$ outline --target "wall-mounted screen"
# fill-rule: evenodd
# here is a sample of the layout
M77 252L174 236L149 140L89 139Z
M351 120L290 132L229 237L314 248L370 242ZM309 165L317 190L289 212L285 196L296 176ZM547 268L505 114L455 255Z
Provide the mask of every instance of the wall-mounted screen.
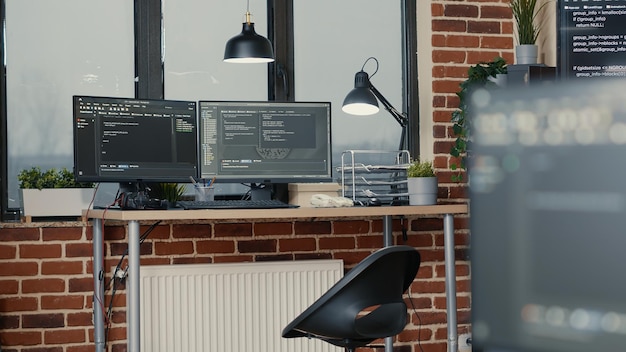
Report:
M577 80L593 78L599 78L626 77L626 33L623 26L626 21L626 0L559 0L558 18L558 68L560 77L565 80Z
M167 100L153 100L122 98L79 96L73 96L74 164L75 178L79 181L100 182L189 182L189 176L198 177L197 158L197 117L196 102Z
M200 171L201 178L210 179L214 177L220 182L262 183L321 182L330 180L332 168L331 159L331 104L327 102L246 102L224 101L199 101Z

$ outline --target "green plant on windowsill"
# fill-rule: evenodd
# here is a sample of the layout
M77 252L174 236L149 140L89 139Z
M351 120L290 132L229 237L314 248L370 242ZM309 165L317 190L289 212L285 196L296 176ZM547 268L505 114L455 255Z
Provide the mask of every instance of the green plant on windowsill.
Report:
M470 117L471 111L471 104L469 100L471 93L476 89L486 87L488 88L496 85L490 78L495 79L498 74L507 74L506 62L503 58L497 57L493 61L479 64L472 66L468 69L468 78L460 84L460 91L455 94L459 97L459 108L452 113L453 131L456 138L449 154L456 158L460 162L452 162L450 168L458 173L452 176L452 180L458 182L463 181L463 171L466 170L468 154L468 143L471 138L471 121Z
M29 169L24 169L19 172L17 177L19 182L19 187L23 189L35 189L64 188L94 188L94 183L84 183L76 182L72 172L65 168L57 169L53 168L43 171L38 167L33 167Z

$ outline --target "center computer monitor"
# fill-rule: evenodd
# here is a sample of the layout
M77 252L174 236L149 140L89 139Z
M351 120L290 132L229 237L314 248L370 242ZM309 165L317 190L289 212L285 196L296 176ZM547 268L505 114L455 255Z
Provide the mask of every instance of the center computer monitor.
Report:
M198 177L197 156L197 102L166 100L154 100L106 97L73 96L74 162L75 179L80 182L110 182L139 184L145 182L189 182L190 177Z
M283 102L199 101L200 177L209 180L215 178L219 182L228 182L249 183L253 189L252 198L268 198L268 192L260 192L260 188L269 189L268 185L274 183L325 182L332 180L331 145L331 104L327 102Z

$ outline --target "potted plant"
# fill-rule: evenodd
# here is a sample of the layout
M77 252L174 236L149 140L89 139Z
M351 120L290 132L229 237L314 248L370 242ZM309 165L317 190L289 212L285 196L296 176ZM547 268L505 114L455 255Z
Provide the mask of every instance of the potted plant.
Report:
M28 221L32 217L57 216L81 216L82 210L88 208L94 196L93 183L79 183L75 181L73 173L65 168L59 169L53 168L43 171L38 167L31 167L33 168L21 170L18 174L18 178L20 189L23 212Z
M538 50L536 42L542 26L537 16L548 2L538 5L538 0L510 0L509 5L516 23L517 38L518 44L515 48L516 64L537 64Z
M169 208L175 208L178 201L182 199L186 188L184 184L172 183L157 183L153 185L152 192L150 192L152 197L158 199L163 200L167 200Z
M471 126L470 113L471 109L470 96L475 89L482 88L491 88L496 86L495 80L499 76L507 73L506 61L500 57L496 57L492 62L480 63L469 68L467 79L460 84L460 91L456 93L459 99L459 108L452 113L452 119L453 125L452 130L456 138L449 154L459 162L452 162L450 167L453 171L457 171L457 174L452 176L452 181L463 181L463 172L466 168L467 162L467 148L470 138Z
M438 185L432 163L433 162L416 160L407 167L407 191L409 195L409 205L432 205L437 203L437 189Z

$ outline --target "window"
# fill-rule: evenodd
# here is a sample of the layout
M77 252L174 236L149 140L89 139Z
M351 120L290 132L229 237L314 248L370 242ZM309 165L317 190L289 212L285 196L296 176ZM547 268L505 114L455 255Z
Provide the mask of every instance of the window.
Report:
M402 111L403 101L402 11L400 2L389 3L380 1L346 0L338 2L331 0L294 0L294 88L296 100L331 100L333 111L333 159L338 166L342 152L349 149L395 150L399 147L401 127L383 107L377 114L369 116L355 116L344 113L341 109L343 100L350 90L354 89L354 75L360 70L367 58L374 57L379 61L378 73L372 76L376 68L374 61L369 61L364 70L369 73L372 83L398 110Z
M5 7L3 57L6 68L6 113L6 164L3 170L6 181L8 199L3 199L3 209L19 207L19 198L17 174L21 169L39 166L43 169L66 167L71 169L73 162L71 107L73 94L91 95L130 96L134 95L134 65L133 4L123 0L93 1L75 0L61 0L52 2L45 0L4 0Z
M261 100L274 99L332 101L333 107L334 158L338 158L343 149L376 148L395 149L399 140L399 128L395 120L385 111L364 120L340 112L341 102L353 85L354 75L369 56L376 56L381 66L372 81L398 110L408 112L413 125L417 122L415 44L415 0L402 0L399 6L389 6L374 0L351 0L347 2L290 0L251 1L250 8L257 31L273 40L278 62L267 65L240 65L222 63L225 41L240 32L246 9L244 1L225 2L214 0L135 0L134 4L125 0L92 1L76 0L1 0L4 7L2 56L7 73L3 83L2 139L8 144L2 150L2 218L12 215L9 209L19 207L19 195L16 174L21 169L35 164L43 167L72 167L71 97L76 94L89 95L196 100L206 99ZM413 149L420 143L410 142ZM373 67L365 66L371 75Z

